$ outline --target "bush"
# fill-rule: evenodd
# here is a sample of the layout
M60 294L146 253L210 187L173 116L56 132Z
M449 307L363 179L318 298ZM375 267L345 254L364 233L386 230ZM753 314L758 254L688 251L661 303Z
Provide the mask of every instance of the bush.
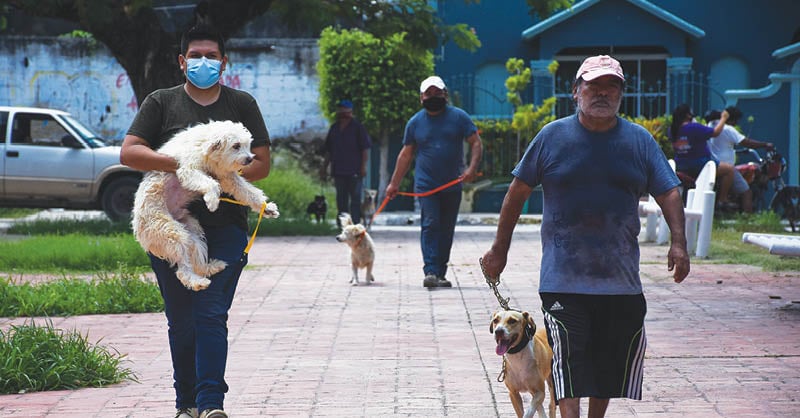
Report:
M118 383L124 380L136 381L136 376L130 369L120 367L125 355L110 352L105 347L89 344L87 337L75 332L65 332L53 328L51 322L44 327L38 327L33 323L12 327L6 332L0 331L0 371L0 393L4 394L65 389L74 389L82 387L97 387Z
M309 203L313 201L315 195L325 194L328 207L328 220L335 212L335 193L331 187L322 184L315 178L317 173L311 174L301 168L299 163L287 153L278 151L272 154L273 162L269 176L265 179L254 182L256 186L263 190L270 200L277 204L282 218L288 218L301 220L307 218L306 209Z

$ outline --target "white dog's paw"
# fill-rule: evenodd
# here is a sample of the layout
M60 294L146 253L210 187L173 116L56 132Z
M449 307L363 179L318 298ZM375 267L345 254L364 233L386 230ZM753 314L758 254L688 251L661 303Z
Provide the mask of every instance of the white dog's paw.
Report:
M176 273L176 275L181 282L186 288L194 291L198 291L206 289L211 283L209 279L188 273L185 272L179 269Z
M210 191L204 194L203 198L209 211L214 212L218 209L220 198L219 191Z
M211 280L210 280L206 278L199 278L201 279L196 279L192 280L191 284L192 284L191 290L196 291L200 291L206 289L211 284Z
M209 277L222 271L227 267L227 263L221 260L215 259L211 259L207 265L204 272L200 273L199 271L198 273L204 276Z
M280 215L277 205L273 202L269 202L268 204L267 202L266 208L264 212L264 216L270 218L278 218Z

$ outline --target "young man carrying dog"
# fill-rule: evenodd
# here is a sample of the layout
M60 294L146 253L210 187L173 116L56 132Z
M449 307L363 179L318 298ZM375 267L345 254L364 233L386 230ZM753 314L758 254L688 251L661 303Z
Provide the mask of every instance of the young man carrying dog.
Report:
M156 275L165 305L176 395L177 418L224 418L228 416L223 410L224 394L229 390L224 378L227 355L227 318L239 277L248 259L243 252L247 243L247 208L222 201L215 212L208 211L202 199L191 203L190 210L199 220L205 232L209 257L227 262L227 268L211 277L211 284L207 289L195 292L184 287L176 277L174 269L165 261L150 255L152 268ZM242 170L241 174L248 182L264 178L269 174L270 164L269 137L262 115L254 98L249 94L220 85L219 78L228 63L222 36L211 27L199 26L189 30L182 38L178 64L188 80L183 84L151 93L143 102L124 140L120 158L122 163L138 170L176 172L177 161L155 151L176 133L196 124L222 120L241 122L253 136L251 150L256 159Z
M690 266L685 237L683 204L677 187L680 183L654 139L645 129L617 116L621 102L625 78L618 60L603 55L586 58L578 70L573 88L573 96L577 104L577 114L557 120L544 127L531 143L522 159L513 171L514 178L502 206L494 243L481 260L487 277L497 279L505 267L514 227L525 202L536 185L542 184L545 201L541 234L543 253L541 262L539 291L549 340L554 352L552 371L561 417L579 418L581 397L589 397L589 417L604 417L610 398L641 399L643 362L646 343L644 328L646 304L639 275L639 254L638 237L641 227L638 212L639 197L646 193L655 196L670 228L672 241L668 254L668 266L677 284L688 276Z

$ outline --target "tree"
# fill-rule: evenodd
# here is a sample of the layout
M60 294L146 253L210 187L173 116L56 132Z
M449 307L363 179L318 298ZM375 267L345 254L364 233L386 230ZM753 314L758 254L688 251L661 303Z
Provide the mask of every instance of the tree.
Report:
M226 39L241 30L247 23L271 10L289 27L303 26L318 34L324 27L337 23L345 27L357 27L381 37L404 31L408 31L407 42L422 48L434 48L441 42L452 40L461 46L473 50L481 44L465 25L446 25L436 15L425 0L376 1L372 0L204 0L195 3L192 19L182 26L168 31L158 17L154 7L168 2L149 0L76 0L72 1L54 0L0 0L0 6L10 6L33 16L63 19L76 24L80 30L89 33L107 47L127 73L139 104L153 90L180 84L184 79L177 65L180 36L188 28L200 22L213 24Z
M522 152L521 143L521 138L531 139L548 123L556 119L553 112L556 101L555 97L546 98L539 107L531 103L523 104L520 92L524 90L530 82L532 76L530 67L525 67L523 60L516 58L509 58L506 63L506 68L510 75L507 79L505 84L508 91L507 98L514 107L514 113L511 126L517 133L517 145L518 159ZM552 75L557 71L558 63L554 61L547 67Z
M419 110L419 97L417 88L419 81L433 73L433 54L428 50L413 47L406 41L406 33L394 33L382 39L360 30L340 30L330 28L323 30L320 40L320 60L317 66L320 79L320 105L326 117L333 119L336 101L346 97L353 101L355 114L372 134L379 147L379 195L383 195L383 190L388 182L388 149L390 135L401 130L410 115Z

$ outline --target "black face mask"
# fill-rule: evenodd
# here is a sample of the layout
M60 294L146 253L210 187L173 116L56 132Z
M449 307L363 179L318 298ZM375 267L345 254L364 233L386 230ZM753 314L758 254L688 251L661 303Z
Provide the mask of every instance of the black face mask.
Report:
M427 110L432 112L436 112L440 111L444 109L447 103L447 98L439 96L434 96L423 100L423 107Z

